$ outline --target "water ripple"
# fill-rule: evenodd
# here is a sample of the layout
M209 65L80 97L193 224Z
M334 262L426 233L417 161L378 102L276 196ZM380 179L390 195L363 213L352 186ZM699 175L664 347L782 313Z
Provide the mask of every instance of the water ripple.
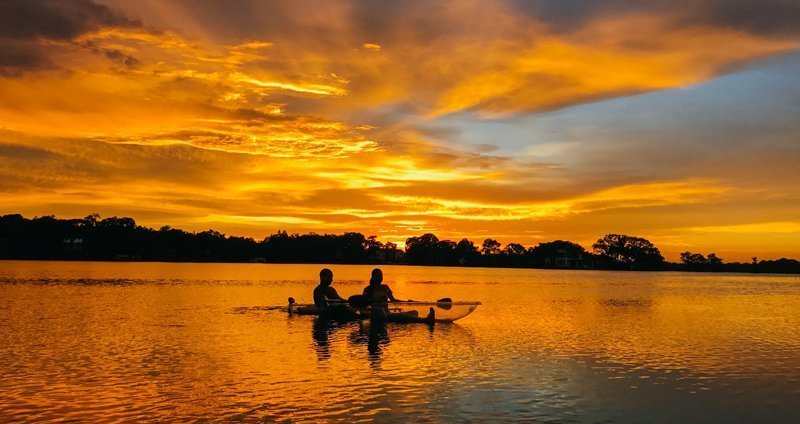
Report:
M383 326L366 322L332 323L305 316L286 316L284 304L289 295L308 302L317 267L198 264L153 270L149 264L51 265L47 271L35 263L0 264L0 421L55 422L176 422L201 421L284 422L532 421L539 422L788 422L800 420L795 401L800 392L800 279L782 276L568 272L550 271L387 267L384 271L398 295L417 299L448 297L485 303L465 320L438 326L390 324ZM341 294L358 292L369 267L334 267Z

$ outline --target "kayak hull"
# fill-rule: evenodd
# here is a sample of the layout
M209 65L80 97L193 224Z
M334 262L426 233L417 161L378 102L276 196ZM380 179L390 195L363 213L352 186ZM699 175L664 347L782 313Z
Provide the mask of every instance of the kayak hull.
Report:
M355 309L345 305L336 305L330 308L319 308L314 305L300 305L294 304L289 306L288 310L289 314L319 316L325 318L342 321L363 320L368 319L399 323L439 323L452 322L467 316L479 306L481 302L391 302L380 306L373 306L367 309Z

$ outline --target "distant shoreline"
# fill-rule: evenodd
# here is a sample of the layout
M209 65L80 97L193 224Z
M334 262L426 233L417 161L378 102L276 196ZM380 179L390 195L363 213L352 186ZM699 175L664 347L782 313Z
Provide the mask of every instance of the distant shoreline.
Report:
M712 274L730 274L743 275L762 274L796 276L800 275L800 273L786 272L754 271L734 271L722 270L718 271L700 270L672 269L616 269L594 268L569 268L519 267L487 266L437 265L428 265L397 263L355 263L333 262L264 262L230 261L192 260L115 260L71 258L51 259L39 258L35 259L27 258L0 258L0 263L7 262L84 262L130 264L230 264L253 265L317 265L321 266L352 265L377 267L388 266L444 268L502 270L542 270L546 271L623 272L664 273Z
M756 257L747 263L725 261L714 253L681 252L681 264L667 261L656 246L646 238L622 234L606 234L588 249L572 241L558 240L540 242L535 246L525 246L519 243L502 244L490 237L476 243L464 237L459 241L441 239L431 233L408 237L402 249L392 242L381 243L376 236L353 232L338 234L301 234L279 231L262 239L227 235L214 230L190 232L166 226L156 229L139 225L130 217L115 217L102 218L97 214L75 219L60 219L50 215L25 219L21 214L0 215L0 259L122 262L205 263L342 264L433 266L469 268L546 269L640 271L667 271L800 274L800 262L794 259L760 260Z

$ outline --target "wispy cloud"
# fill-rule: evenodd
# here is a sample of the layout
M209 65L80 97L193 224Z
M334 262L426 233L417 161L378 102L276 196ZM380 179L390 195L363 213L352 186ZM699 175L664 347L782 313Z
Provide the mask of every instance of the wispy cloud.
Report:
M621 229L662 238L677 248L683 246L675 235L679 230L725 240L721 233L777 234L776 229L791 229L791 190L775 194L774 217L760 221L709 223L719 204L741 205L758 190L736 178L734 162L767 154L730 150L723 165L697 153L685 159L687 140L667 144L670 134L687 137L677 123L656 135L630 131L613 140L573 123L557 130L579 136L546 138L539 134L484 133L478 143L463 143L459 119L475 123L538 117L545 112L660 90L681 89L703 83L761 59L799 49L798 32L784 15L797 9L775 1L747 16L748 2L736 1L727 10L721 2L629 2L614 0L601 10L590 3L541 2L529 5L512 2L359 2L248 4L249 15L214 4L199 5L168 0L149 6L132 2L73 0L36 2L10 1L0 5L0 197L5 212L81 214L130 214L154 225L167 224L199 229L218 224L222 230L258 235L280 228L308 231L356 230L379 233L396 241L420 231L435 231L446 237L497 235L532 243L550 235L586 242L606 231ZM693 166L664 165L651 157L671 158ZM611 154L590 141L615 149Z

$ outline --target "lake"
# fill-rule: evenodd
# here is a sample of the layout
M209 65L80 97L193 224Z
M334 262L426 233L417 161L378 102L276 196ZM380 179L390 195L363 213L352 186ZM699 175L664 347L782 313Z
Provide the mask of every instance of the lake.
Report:
M800 422L800 277L773 275L662 273L383 266L386 281L399 298L473 300L484 302L472 315L451 324L389 324L383 328L365 323L333 324L306 316L291 316L270 306L285 306L289 295L309 303L320 265L123 263L0 261L0 421L281 421L461 422L465 421L616 422ZM370 275L371 266L332 265L335 286L344 297L360 292Z

